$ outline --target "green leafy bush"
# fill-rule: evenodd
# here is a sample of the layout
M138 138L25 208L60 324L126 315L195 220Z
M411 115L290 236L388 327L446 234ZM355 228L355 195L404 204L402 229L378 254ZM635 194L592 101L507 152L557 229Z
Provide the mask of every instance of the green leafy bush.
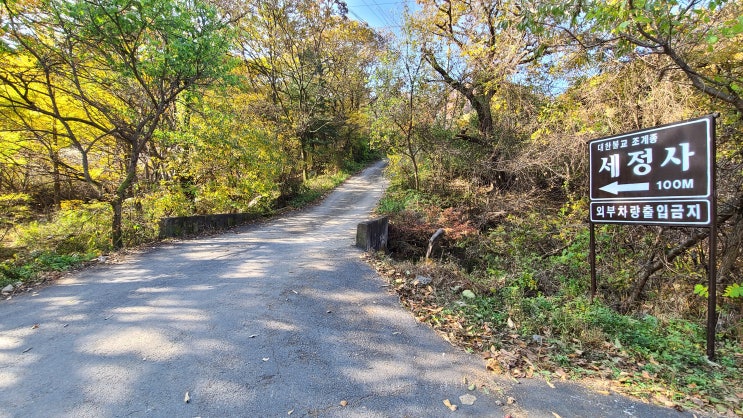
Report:
M431 203L431 198L425 193L411 189L405 189L398 186L392 186L387 191L378 204L377 212L381 214L393 214L401 212L404 210L423 210L423 207Z
M22 227L18 239L18 244L25 247L32 248L36 251L63 254L86 254L93 253L98 254L110 250L110 228L111 208L109 204L100 202L84 203L80 201L67 201L62 203L62 209L53 215L51 219L46 222L34 221Z
M31 196L21 193L12 193L8 194L0 194L0 228L13 225L30 219L31 215L30 205L32 200Z
M34 280L40 273L52 271L65 271L84 262L95 258L97 254L58 254L51 252L41 252L32 254L25 258L21 258L14 260L6 260L0 264L0 286L5 286L9 284L14 284L18 282L25 282Z
M342 183L349 177L349 173L344 171L338 171L334 173L325 174L314 177L306 181L299 187L299 191L288 203L289 206L297 208L302 207L315 202L334 188Z

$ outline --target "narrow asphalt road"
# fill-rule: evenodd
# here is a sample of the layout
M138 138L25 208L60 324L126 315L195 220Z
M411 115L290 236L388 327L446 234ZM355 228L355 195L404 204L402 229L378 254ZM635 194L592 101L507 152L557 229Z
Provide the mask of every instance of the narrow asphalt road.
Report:
M361 252L353 247L356 223L366 219L386 187L380 163L349 180L319 206L212 237L168 243L115 262L101 264L69 275L50 286L0 302L0 417L308 417L440 417L457 416L480 417L573 417L682 416L675 411L633 402L619 396L594 394L574 384L557 383L554 390L538 379L517 383L486 373L480 358L452 347L406 312L370 267L360 260ZM462 394L476 397L472 406L459 401ZM442 403L447 398L459 408L453 413ZM468 391L469 383L476 383L479 389Z

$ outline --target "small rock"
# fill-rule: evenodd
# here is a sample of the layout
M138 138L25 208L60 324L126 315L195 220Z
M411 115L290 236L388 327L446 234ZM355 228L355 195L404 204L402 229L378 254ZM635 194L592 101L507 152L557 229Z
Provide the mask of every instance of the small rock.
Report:
M417 275L414 281L413 282L414 285L427 285L431 283L432 282L432 278L424 276Z
M10 285L5 286L0 292L4 294L8 294L12 292L15 289L13 285L9 284Z
M460 402L465 405L473 405L477 398L474 396L470 394L464 394L466 395L461 395L459 398Z
M544 343L545 339L543 336L538 335L534 335L533 334L532 339L535 343L540 344L540 345Z
M340 400L340 405L344 407L348 405L348 401L346 400L342 400L341 402Z

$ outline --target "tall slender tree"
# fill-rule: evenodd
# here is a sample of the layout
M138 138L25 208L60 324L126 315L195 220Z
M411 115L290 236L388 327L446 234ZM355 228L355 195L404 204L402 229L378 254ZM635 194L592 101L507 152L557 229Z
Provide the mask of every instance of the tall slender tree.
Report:
M518 1L425 0L420 2L421 8L414 16L413 23L420 41L425 60L438 75L439 80L466 98L477 117L477 132L461 131L456 137L476 144L490 153L490 165L495 166L496 178L504 187L509 176L502 167L508 149L519 139L497 131L493 110L493 100L496 95L505 95L509 85L526 81L527 67L541 63L554 49L549 45L555 38L540 39L537 33L521 25L525 15Z

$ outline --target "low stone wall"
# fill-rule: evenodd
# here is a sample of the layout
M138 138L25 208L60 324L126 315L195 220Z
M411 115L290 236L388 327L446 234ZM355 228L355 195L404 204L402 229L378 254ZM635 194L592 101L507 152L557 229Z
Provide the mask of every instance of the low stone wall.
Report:
M181 237L198 234L202 232L227 229L252 220L259 219L261 215L253 213L237 213L235 214L203 215L163 218L159 221L159 238Z
M359 223L357 227L356 242L356 246L365 251L383 251L387 249L388 235L388 217L383 217Z

